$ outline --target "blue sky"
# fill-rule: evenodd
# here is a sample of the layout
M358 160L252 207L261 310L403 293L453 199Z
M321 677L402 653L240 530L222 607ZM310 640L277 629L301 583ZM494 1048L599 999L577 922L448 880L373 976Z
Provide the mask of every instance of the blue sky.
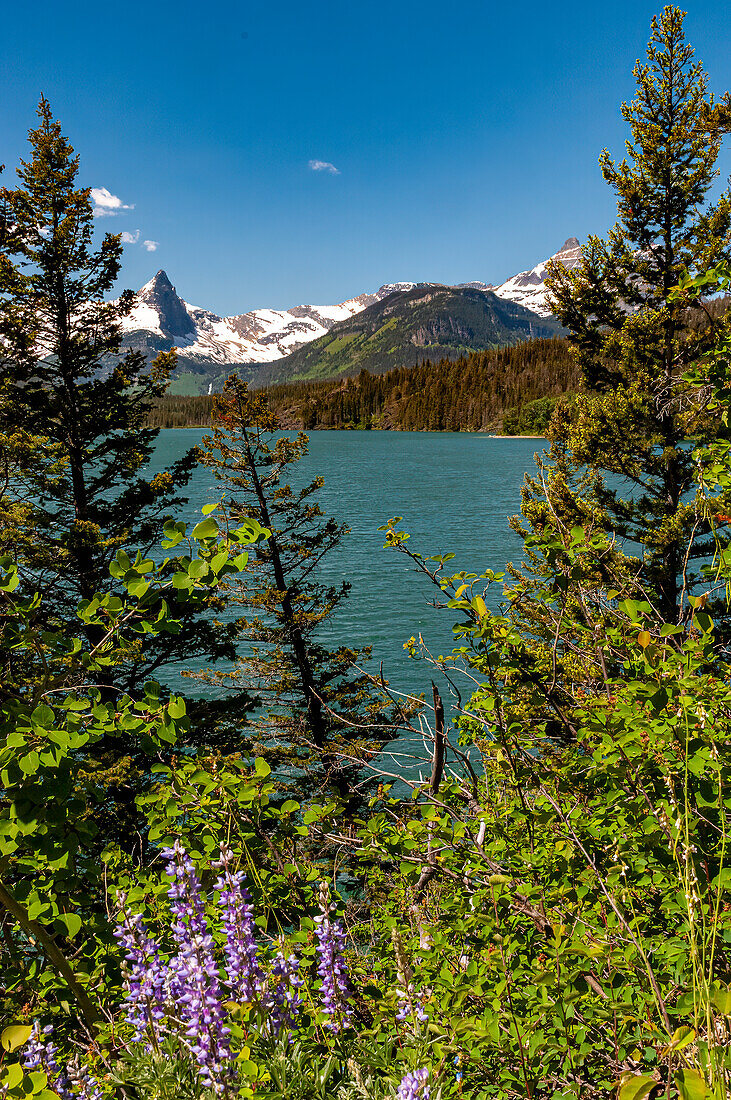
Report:
M568 236L605 231L614 219L613 199L596 166L603 146L621 154L625 132L618 105L633 94L632 65L644 53L651 15L662 5L638 0L438 3L428 0L376 4L265 2L130 0L125 5L38 0L31 5L12 4L3 11L0 51L0 158L10 182L42 91L82 158L81 182L116 195L126 208L98 224L136 240L126 248L121 285L136 288L163 266L185 299L225 314L305 302L330 303L399 279L497 282L553 253ZM718 94L731 87L731 25L725 0L690 0L686 30ZM723 151L723 180L731 171L731 154ZM312 161L331 164L337 171L309 167Z

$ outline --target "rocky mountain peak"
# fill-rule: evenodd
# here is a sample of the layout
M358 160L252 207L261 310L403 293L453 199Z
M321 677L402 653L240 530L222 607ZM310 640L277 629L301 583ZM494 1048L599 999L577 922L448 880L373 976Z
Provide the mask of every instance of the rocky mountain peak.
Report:
M153 278L140 289L138 296L144 303L156 311L159 316L159 326L163 333L172 337L190 336L195 330L195 323L188 313L184 303L177 293L165 271L160 269Z
M549 317L553 311L548 303L545 283L547 275L547 261L543 261L531 269L518 273L495 289L497 295L529 308L543 318ZM581 245L575 236L566 240L560 250L551 257L559 262L570 271L579 264Z
M157 287L162 287L175 290L163 268L159 269L153 278L150 282Z

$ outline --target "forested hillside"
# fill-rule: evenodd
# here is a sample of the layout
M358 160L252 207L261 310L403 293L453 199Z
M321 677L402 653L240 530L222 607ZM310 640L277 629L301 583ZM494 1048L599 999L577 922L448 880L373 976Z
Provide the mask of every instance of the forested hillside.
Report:
M410 369L402 368L375 375L363 370L355 377L332 381L284 383L265 389L268 403L284 428L376 428L400 430L503 431L503 419L507 416L506 429L511 435L545 429L553 398L579 387L579 370L565 340L554 338L528 341L513 347L475 353L453 360L425 361ZM204 426L210 423L212 397L163 397L151 411L149 423L155 427ZM527 406L544 399L542 419L537 422Z
M211 427L214 397L212 395L180 396L168 394L158 399L148 414L147 422L149 426L157 428L204 427Z
M291 383L274 386L267 391L270 404L285 425L309 428L369 427L404 430L457 431L501 430L503 414L515 406L522 406L538 398L559 395L575 388L579 382L579 373L566 342L560 339L544 339L526 342L515 347L479 352L453 360L425 361L410 369L403 368L376 375L364 371L354 378L312 385Z
M458 359L472 351L506 346L537 337L550 337L561 333L561 326L551 317L542 317L521 305L500 298L492 291L466 287L451 287L434 284L420 284L412 289L392 294L361 312L334 325L327 334L299 348L284 358L262 367L254 377L255 386L284 381L323 379L355 374L364 369L372 373L383 373L399 367L411 367L426 359Z

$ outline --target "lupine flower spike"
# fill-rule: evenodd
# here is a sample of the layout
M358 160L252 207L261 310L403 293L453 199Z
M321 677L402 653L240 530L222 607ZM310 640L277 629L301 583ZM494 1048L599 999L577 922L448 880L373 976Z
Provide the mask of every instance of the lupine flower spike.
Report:
M341 921L330 921L330 912L331 908L327 883L321 883L319 898L321 915L314 918L317 943L318 966L317 971L321 981L321 997L323 1010L329 1018L326 1028L334 1032L340 1031L348 1024L353 1011L351 1002L352 998L347 967L344 957L345 941L345 934Z
M429 1017L417 995L412 979L414 973L408 963L404 945L398 930L393 928L391 934L394 950L399 987L398 991L399 1007L395 1017L396 1021L402 1022L410 1017L421 1022L426 1022Z
M274 1036L278 1036L283 1029L294 1030L297 1026L297 1019L302 1003L298 991L304 984L299 975L299 960L293 955L287 957L280 951L275 955L272 965L266 1003L269 1028Z
M163 852L167 865L167 873L173 880L168 892L173 919L172 931L180 951L170 964L170 991L173 1001L186 1007L185 1030L187 1043L198 1064L198 1071L203 1081L219 1095L227 1093L227 1080L232 1074L234 1065L229 1045L230 1029L226 1026L217 961L214 956L213 941L208 928L200 884L192 860L177 840L174 847Z
M253 908L244 873L232 871L233 853L222 844L220 860L216 865L221 871L214 888L218 894L223 930L225 935L226 981L233 998L240 1003L250 1004L258 1001L263 987L263 974L258 961Z
M431 1092L428 1082L429 1074L429 1070L425 1067L420 1069L406 1074L401 1081L397 1093L397 1100L430 1100Z
M169 974L167 965L161 959L158 945L148 934L142 916L131 914L127 909L125 893L119 893L121 915L114 935L125 952L126 967L125 988L126 1018L134 1029L134 1040L148 1039L148 1045L157 1048L165 1031L165 1017L166 985Z
M69 1078L74 1088L73 1096L79 1100L103 1100L103 1093L98 1083L87 1067L81 1063L78 1056L67 1067Z
M39 1022L35 1020L30 1039L24 1048L21 1060L24 1068L29 1071L40 1070L46 1074L49 1085L61 1100L73 1100L73 1095L70 1090L70 1083L66 1074L62 1072L57 1060L57 1049L51 1038L53 1030L52 1025L48 1025L41 1030Z

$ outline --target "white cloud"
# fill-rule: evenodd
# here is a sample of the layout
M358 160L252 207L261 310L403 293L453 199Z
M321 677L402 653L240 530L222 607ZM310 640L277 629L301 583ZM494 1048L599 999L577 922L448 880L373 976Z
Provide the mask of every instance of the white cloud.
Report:
M112 193L106 188L91 188L91 196L94 203L93 213L94 217L113 216L123 211L134 209L134 204L124 204L120 198Z
M339 170L331 163L316 159L308 161L308 166L312 171L321 172L326 172L332 174L340 174Z
M140 241L140 230L138 229L133 232L126 231L122 231L120 235L123 244L140 244L147 252L155 252L159 246L159 242L147 239Z

